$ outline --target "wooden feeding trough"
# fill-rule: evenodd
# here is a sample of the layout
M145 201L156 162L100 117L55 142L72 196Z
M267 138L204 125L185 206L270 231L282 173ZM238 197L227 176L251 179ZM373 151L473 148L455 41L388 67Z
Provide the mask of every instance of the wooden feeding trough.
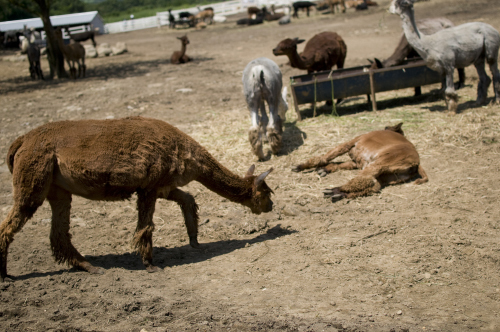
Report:
M367 66L354 67L330 71L324 71L306 75L294 76L290 78L291 82L291 89L294 101L295 108L299 121L301 121L301 116L299 110L298 105L307 103L344 98L361 95L366 95L371 96L372 109L377 111L375 93L439 83L442 81L441 76L436 72L428 68L422 59L408 60L402 65L393 67L378 69L371 69Z

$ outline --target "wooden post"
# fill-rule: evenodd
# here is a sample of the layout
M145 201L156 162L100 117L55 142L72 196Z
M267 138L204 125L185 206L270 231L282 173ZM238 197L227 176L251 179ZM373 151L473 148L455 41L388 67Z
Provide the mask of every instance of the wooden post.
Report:
M294 106L296 113L298 121L300 121L302 120L296 96L295 91L293 88L292 83L290 86L290 91L291 89L294 105Z
M373 111L377 111L376 99L375 95L375 91L373 75L373 71L371 68L369 71L370 86L372 103L372 109Z

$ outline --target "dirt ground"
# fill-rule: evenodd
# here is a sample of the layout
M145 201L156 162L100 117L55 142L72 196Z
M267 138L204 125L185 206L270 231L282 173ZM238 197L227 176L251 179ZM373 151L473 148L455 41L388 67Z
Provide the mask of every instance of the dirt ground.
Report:
M73 197L72 226L73 243L92 264L106 269L105 275L93 275L57 264L51 255L49 240L51 212L46 202L16 237L9 250L8 271L12 277L0 285L0 330L5 331L394 331L500 331L500 211L498 203L500 196L500 106L473 107L478 79L473 66L466 69L466 87L459 91L459 115L448 115L437 85L423 87L423 96L414 97L412 88L377 94L379 112L371 112L364 97L350 99L338 109L340 117L330 116L331 108L323 105L314 119L310 105L300 106L304 120L298 123L293 108L288 112L284 135L285 147L280 155L258 163L251 152L247 134L250 122L242 92L241 73L247 62L264 55L280 64L287 85L290 77L305 72L288 67L286 57L273 57L272 50L283 37L309 38L322 31L337 31L348 45L346 67L366 64L366 58L390 56L402 31L400 18L388 13L389 0L379 0L380 6L363 13L352 10L345 14L304 16L283 27L274 22L252 27L236 27L235 18L202 31L155 29L97 37L97 43L126 41L129 52L121 56L87 59L87 79L36 82L29 79L27 62L0 61L0 156L5 156L13 139L46 122L71 119L104 119L138 115L165 120L191 135L211 152L221 163L242 176L254 162L259 173L273 166L274 170L266 181L275 192L273 212L254 216L248 209L225 200L194 181L184 188L196 196L201 218L199 239L203 250L190 249L180 208L175 203L158 200L155 214L154 261L163 271L149 275L130 245L136 222L135 198L121 202L102 202ZM315 173L292 173L291 167L359 134L403 121L406 136L415 144L431 181L418 187L411 183L383 188L378 195L333 203L322 197L321 189L346 183L357 171L343 171L321 178ZM446 16L457 24L473 21L487 22L500 31L499 0L434 0L415 4L416 18ZM0 163L0 220L4 219L12 205L11 176L3 159ZM179 66L169 64L170 54L181 46L176 38L186 32L189 37L188 53L195 61ZM47 60L43 59L43 71L48 74ZM0 51L3 59L14 53Z

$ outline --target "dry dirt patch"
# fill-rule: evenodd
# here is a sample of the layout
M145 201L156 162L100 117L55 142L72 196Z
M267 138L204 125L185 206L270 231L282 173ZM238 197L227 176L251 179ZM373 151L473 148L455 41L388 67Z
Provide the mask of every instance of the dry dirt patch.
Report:
M436 85L423 87L423 96L413 99L411 89L378 94L380 112L371 113L363 99L353 98L339 109L340 117L331 117L329 108L323 106L315 119L309 106L300 107L305 120L297 123L293 112L289 112L284 132L286 147L281 155L256 163L246 136L250 125L241 87L241 74L245 65L255 57L266 56L280 64L285 78L303 73L286 65L287 59L273 56L271 50L284 37L309 38L320 31L335 30L345 39L348 47L346 66L366 64L366 58L389 56L401 34L400 19L386 13L387 0L364 14L351 11L344 15L314 15L284 27L273 23L252 27L236 27L234 21L189 34L188 54L196 61L182 66L171 65L167 59L181 45L176 38L186 31L152 30L98 37L98 43L125 41L130 51L126 55L88 60L88 78L74 81L33 82L28 79L27 63L0 61L0 155L5 156L10 143L18 136L48 121L89 118L98 119L139 115L167 120L195 138L228 168L241 175L255 162L259 171L275 167L268 181L275 193L275 211L259 216L214 194L195 182L185 188L195 195L201 214L200 241L205 247L198 251L190 248L179 208L173 203L158 200L155 216L154 257L163 272L147 275L138 256L131 251L130 242L136 223L135 201L113 202L92 202L74 196L72 214L73 244L94 264L108 269L103 276L94 276L56 264L51 256L49 243L50 209L45 203L20 232L10 248L9 271L17 280L0 284L0 327L7 331L209 331L229 330L238 331L427 331L498 330L500 325L499 232L499 139L500 107L491 105L473 109L471 101L475 99L477 76L473 67L467 68L467 87L460 91L460 115L448 116ZM333 204L322 198L322 188L341 185L354 176L356 171L344 171L322 178L313 173L291 173L290 167L359 134L403 121L406 136L415 144L431 181L421 186L407 184L385 188L377 195ZM416 17L446 16L455 22L484 21L500 29L498 1L435 0L416 4ZM11 177L4 162L0 161L0 219L6 216L12 203Z

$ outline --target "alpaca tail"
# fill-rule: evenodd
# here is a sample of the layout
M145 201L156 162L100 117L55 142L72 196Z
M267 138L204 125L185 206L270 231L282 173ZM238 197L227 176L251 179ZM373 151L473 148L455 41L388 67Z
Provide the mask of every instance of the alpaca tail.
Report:
M14 159L15 155L24 142L24 136L20 136L12 143L8 151L6 161L10 172L13 173Z

